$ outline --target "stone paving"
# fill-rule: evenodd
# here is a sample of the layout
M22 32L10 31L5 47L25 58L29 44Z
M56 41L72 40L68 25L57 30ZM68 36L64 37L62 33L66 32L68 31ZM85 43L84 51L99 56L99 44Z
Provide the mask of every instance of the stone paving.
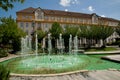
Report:
M87 71L81 72L64 74L56 75L57 74L53 75L21 75L23 76L17 75L11 75L10 80L120 80L120 71L116 70L98 70L96 71Z
M100 51L88 52L84 52L84 54L120 54L120 50L116 50L114 51Z
M120 54L118 55L111 55L102 57L103 59L112 60L110 61L120 62Z

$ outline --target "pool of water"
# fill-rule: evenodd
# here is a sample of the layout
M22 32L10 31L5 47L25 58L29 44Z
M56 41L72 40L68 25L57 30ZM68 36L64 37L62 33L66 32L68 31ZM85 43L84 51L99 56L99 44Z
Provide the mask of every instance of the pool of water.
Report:
M105 60L102 60L100 57L104 55L45 55L43 56L28 56L15 58L1 62L0 64L3 64L9 68L12 73L16 73L29 74L36 74L53 73L57 73L70 71L79 70L99 70L112 68L116 69L120 69L120 64L118 63L113 62Z

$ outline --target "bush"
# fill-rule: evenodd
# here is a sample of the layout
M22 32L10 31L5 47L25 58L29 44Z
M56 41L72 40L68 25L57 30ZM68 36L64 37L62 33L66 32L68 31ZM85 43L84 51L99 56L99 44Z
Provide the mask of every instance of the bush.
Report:
M0 66L0 80L9 80L9 76L10 72L5 66L1 65Z
M13 52L13 54L17 52L18 51L20 51L21 47L21 43L19 37L18 39L14 39L12 44L13 50L12 54Z
M0 47L0 58L8 56L7 51L5 49L1 49Z

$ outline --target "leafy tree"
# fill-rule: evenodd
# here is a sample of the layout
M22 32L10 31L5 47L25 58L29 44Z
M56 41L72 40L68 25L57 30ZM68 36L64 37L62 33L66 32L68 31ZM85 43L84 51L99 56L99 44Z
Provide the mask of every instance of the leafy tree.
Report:
M103 40L103 47L102 45L103 49L106 45L105 41L108 37L112 35L114 31L114 28L109 26L103 26L101 25L99 29L99 33L101 33L97 36L99 36L99 38Z
M82 25L81 27L80 25L80 30L79 37L82 37L87 39L87 43L88 43L87 47L90 48L91 44L91 40L92 40L94 36L94 32L92 31L94 31L94 27L92 26L86 25Z
M70 35L71 34L74 38L77 34L78 35L79 28L75 26L68 26L68 24L65 28L63 35L63 37L69 39Z
M3 17L5 18L1 18L0 21L0 36L1 34L0 38L1 42L0 43L5 46L10 44L11 42L14 51L16 51L20 50L20 41L21 37L25 35L25 34L21 29L17 27L17 25L15 21L12 17L7 18Z
M18 2L22 3L26 0L0 0L0 8L1 8L6 11L8 11L9 8L13 8L14 7L13 3L16 2Z
M50 28L49 32L51 33L52 39L52 44L55 49L56 42L57 43L56 39L58 39L61 32L62 33L63 33L63 29L60 25L59 23L55 22L52 24L51 30Z
M64 50L68 50L69 46L69 41L70 33L74 38L77 34L78 35L79 28L76 26L68 26L68 24L65 28L63 35L64 41L65 41L64 44L65 42L65 47L66 49Z
M45 37L47 33L40 29L41 30L37 30L38 38L38 42L41 43L41 40Z
M50 28L49 32L51 33L52 38L56 39L59 38L59 34L63 32L63 30L59 23L55 22L52 24L51 30Z
M103 42L103 47L105 47L105 42L106 38L113 34L114 30L112 27L100 25L93 25L89 26L80 26L80 37L83 37L89 40L87 41L88 43L88 47L92 46L91 45L91 39L93 39L97 41L98 40L102 39L104 43Z

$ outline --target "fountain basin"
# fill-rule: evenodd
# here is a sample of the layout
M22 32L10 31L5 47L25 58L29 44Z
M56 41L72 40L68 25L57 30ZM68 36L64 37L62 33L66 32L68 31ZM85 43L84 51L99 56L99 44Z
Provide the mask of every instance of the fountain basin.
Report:
M19 57L11 59L1 62L1 64L7 65L9 69L10 69L12 73L21 74L45 74L62 73L71 71L82 70L98 70L107 69L111 68L120 69L120 64L118 63L116 63L104 60L101 60L99 55L88 55L90 56L86 55L47 55L41 56L29 55L31 56L27 56Z

